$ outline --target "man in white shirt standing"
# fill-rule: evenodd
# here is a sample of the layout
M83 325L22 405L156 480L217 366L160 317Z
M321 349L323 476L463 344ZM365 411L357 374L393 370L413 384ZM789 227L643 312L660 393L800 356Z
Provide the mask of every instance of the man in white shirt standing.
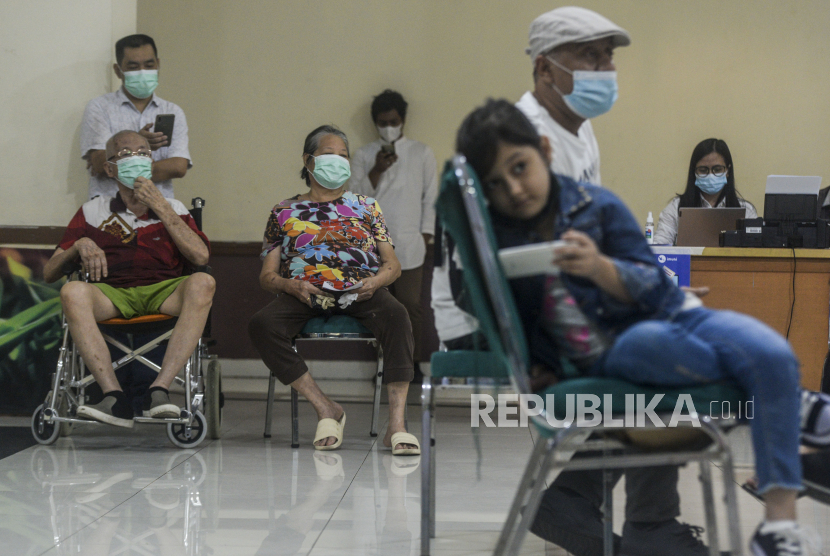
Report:
M525 93L516 105L528 118L540 134L548 138L553 148L552 173L601 185L599 149L590 120L609 111L617 99L618 91L613 53L614 48L628 46L632 40L626 31L598 13L580 7L562 7L540 15L530 25L528 53L533 65L534 90ZM654 556L705 556L709 552L689 525L680 523L675 518L680 515L677 466L627 469L626 474L626 519L622 538L615 538L615 555L647 554ZM602 471L573 471L561 474L546 492L531 530L539 536L564 548L576 556L602 556ZM614 470L614 481L620 480L621 472Z
M590 120L610 110L617 97L616 70L613 60L613 48L629 45L631 41L627 32L597 13L582 8L568 7L550 11L540 16L531 24L529 46L526 50L533 64L534 90L526 92L516 105L528 118L540 134L548 138L553 149L552 171L578 180L601 184L599 149Z
M415 348L414 359L417 365L420 359L422 308L421 303L421 289L426 248L432 238L435 222L434 204L437 190L436 160L430 147L420 142L410 139L403 134L408 104L400 93L387 89L373 99L370 112L380 138L358 150L351 161L351 176L347 189L376 199L384 212L385 220L396 247L396 254L402 266L401 276L389 287L392 294L406 307L411 321Z
M106 141L116 133L123 130L138 131L149 143L153 154L152 180L165 197L174 198L172 179L183 177L192 165L188 145L188 127L184 113L178 105L160 98L154 92L157 86L160 64L155 43L148 35L137 34L124 37L115 43L116 62L112 68L122 82L122 86L118 91L97 97L89 102L83 116L80 139L82 156L90 172L89 189L89 199L101 195L114 197L118 191L114 181L107 176L104 170ZM170 114L174 116L172 136L168 138L163 132L154 130L156 115Z

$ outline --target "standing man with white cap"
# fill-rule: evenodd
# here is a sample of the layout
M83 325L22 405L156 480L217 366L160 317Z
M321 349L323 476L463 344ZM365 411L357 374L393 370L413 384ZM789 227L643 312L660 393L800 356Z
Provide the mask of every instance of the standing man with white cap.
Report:
M551 143L553 150L552 173L601 185L599 149L590 120L609 111L619 96L613 54L615 48L629 45L632 41L626 31L598 13L580 7L562 7L540 15L530 25L528 53L533 65L534 89L525 93L516 105ZM615 537L615 554L630 556L645 554L652 556L708 556L708 548L699 540L694 528L675 519L680 515L677 466L631 469L626 471L626 519L622 539ZM562 473L545 494L531 530L539 536L564 548L576 556L602 556L603 536L601 505L602 501L602 471L574 471ZM613 480L617 483L623 472L615 470Z
M552 171L577 179L601 185L599 149L590 120L609 111L618 97L618 89L613 54L615 48L631 44L630 36L625 30L593 11L576 7L563 7L543 14L533 21L530 28L528 53L533 64L534 90L525 93L516 105L551 143L553 150Z

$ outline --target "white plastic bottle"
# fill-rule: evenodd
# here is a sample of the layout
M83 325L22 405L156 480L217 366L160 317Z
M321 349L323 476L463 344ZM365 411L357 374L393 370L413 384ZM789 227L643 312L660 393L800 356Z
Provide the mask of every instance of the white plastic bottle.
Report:
M649 211L648 214L645 227L645 237L648 244L653 244L654 240L654 226L653 215L651 211Z

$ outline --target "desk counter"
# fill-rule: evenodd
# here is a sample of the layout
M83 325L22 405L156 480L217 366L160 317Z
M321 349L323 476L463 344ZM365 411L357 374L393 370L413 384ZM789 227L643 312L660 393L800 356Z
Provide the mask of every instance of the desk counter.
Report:
M830 315L830 250L810 249L738 248L680 248L654 246L655 253L691 255L691 283L692 287L709 286L710 292L704 299L705 306L717 309L730 309L754 316L788 338L801 363L802 383L804 387L819 390L825 357L828 351L828 319Z

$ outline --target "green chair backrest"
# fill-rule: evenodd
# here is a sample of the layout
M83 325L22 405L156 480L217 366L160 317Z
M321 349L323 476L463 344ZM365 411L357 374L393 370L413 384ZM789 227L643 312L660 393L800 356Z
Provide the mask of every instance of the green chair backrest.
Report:
M463 156L457 155L446 163L442 178L436 209L440 224L453 240L462 263L464 284L471 311L479 322L479 329L486 339L489 346L490 357L510 371L509 375L514 387L519 393L530 393L528 372L529 364L528 346L513 298L497 255L498 249L482 189L478 178Z

